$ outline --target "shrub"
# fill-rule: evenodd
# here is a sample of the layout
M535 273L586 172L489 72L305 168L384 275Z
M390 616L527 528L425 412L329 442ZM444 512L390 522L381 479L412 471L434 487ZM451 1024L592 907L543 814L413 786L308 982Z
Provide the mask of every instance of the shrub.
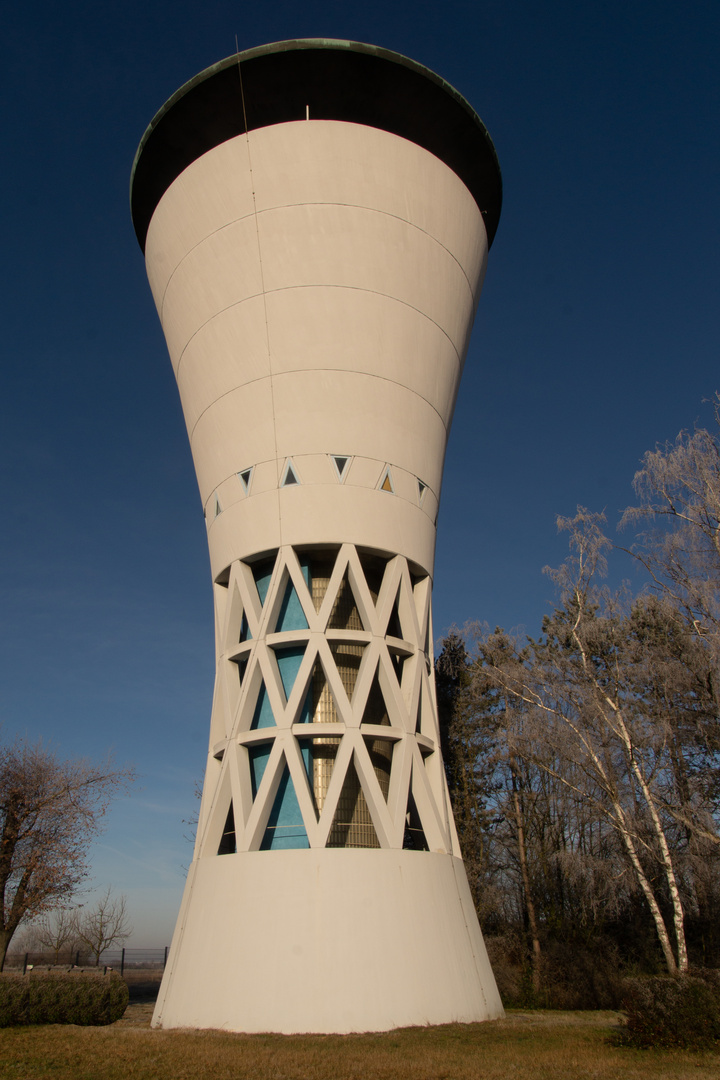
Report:
M678 977L662 976L625 979L623 1007L628 1016L620 1042L637 1047L680 1047L688 1049L703 1049L720 1048L720 978L713 972Z
M52 1024L103 1025L111 1024L122 1016L128 1003L129 995L127 986L117 973L111 972L104 975L99 973L46 971L21 974L1 974L0 979L0 1027L31 1024Z
M516 1007L521 997L522 967L522 947L520 941L515 935L509 933L504 935L486 936L485 940L488 956L504 1007Z
M618 1009L622 999L622 979L619 973L621 964L617 950L611 941L597 939L591 948L575 942L548 942L544 949L543 983L549 1008L567 1010Z
M612 942L599 938L592 948L573 942L544 941L542 945L539 991L535 991L532 984L532 972L526 953L526 945L520 936L509 933L501 936L487 937L486 943L491 964L503 1004L510 1008L538 1008L570 1010L619 1008L622 996L622 978L620 972L620 959Z

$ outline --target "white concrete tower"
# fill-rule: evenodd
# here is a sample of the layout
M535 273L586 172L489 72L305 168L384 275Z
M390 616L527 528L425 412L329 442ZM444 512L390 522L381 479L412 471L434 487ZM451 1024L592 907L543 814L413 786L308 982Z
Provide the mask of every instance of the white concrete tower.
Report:
M437 516L446 441L487 257L500 211L501 181L494 149L482 122L459 94L429 70L393 52L346 41L307 40L267 45L224 60L187 83L156 115L141 142L132 172L132 214L180 391L206 519L216 611L217 672L207 766L194 855L153 1023L162 1027L213 1027L238 1031L347 1032L496 1017L503 1013L461 862L441 759L433 680L430 600Z

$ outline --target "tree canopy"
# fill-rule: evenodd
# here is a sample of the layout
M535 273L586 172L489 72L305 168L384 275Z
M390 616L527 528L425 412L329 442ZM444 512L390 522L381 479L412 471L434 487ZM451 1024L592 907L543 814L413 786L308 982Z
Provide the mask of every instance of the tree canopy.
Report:
M133 778L132 768L115 768L111 760L99 765L85 759L63 760L39 742L32 743L19 739L0 748L0 971L10 941L21 921L66 904L88 874L88 852L91 841L100 830L103 817L112 798L124 790Z
M438 698L444 755L458 829L481 919L492 933L519 933L535 992L541 988L545 953L569 941L594 942L624 959L652 968L659 959L672 974L692 964L720 964L720 940L716 917L720 896L720 735L717 689L720 684L720 448L718 435L701 428L647 454L634 480L640 503L624 512L622 526L642 525L629 550L648 572L646 586L634 596L627 586L611 591L603 580L615 546L605 533L605 516L579 507L574 517L557 519L569 536L570 552L562 566L546 570L557 588L557 604L538 637L519 640L501 630L475 629L447 637L437 663Z

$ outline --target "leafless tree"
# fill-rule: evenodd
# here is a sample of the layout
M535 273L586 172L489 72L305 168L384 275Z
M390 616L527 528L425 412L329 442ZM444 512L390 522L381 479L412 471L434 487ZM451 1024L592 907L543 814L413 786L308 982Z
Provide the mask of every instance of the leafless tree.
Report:
M670 656L682 663L695 683L691 691L704 707L689 714L693 729L690 741L697 751L690 771L704 782L704 794L720 808L717 758L720 751L720 513L720 394L715 397L716 432L699 427L693 433L681 432L676 440L646 453L641 469L635 475L634 486L641 503L625 511L620 526L639 525L644 527L631 551L647 570L662 601L664 628ZM684 827L706 843L720 847L717 820L707 813L707 797L701 806L678 771L678 797L667 805ZM678 639L683 641L681 656L676 648ZM687 712L675 712L680 717L687 718Z
M467 627L463 638L456 632L449 635L438 658L436 674L443 753L458 833L479 916L486 933L503 935L508 932L521 945L523 966L529 973L534 995L540 994L544 967L543 946L549 925L564 939L568 934L586 933L600 911L604 916L617 912L619 895L617 859L603 827L593 820L589 807L529 756L518 752L518 735L526 724L536 731L531 711L514 695L505 693L486 665L483 654L492 640L492 664L502 667L524 653L512 636L475 625ZM473 660L466 647L472 642L480 645L480 654ZM551 763L545 747L544 765Z
M649 907L669 972L686 971L688 964L684 925L684 909L666 817L662 790L670 765L668 732L632 685L632 659L627 632L627 618L619 600L596 586L596 577L605 570L605 551L611 545L600 529L604 517L579 509L575 519L560 519L560 527L570 530L571 557L552 575L561 592L562 606L546 623L543 642L533 644L529 654L508 656L505 641L501 653L491 637L483 645L484 664L507 694L524 704L523 726L509 731L509 746L518 756L533 762L586 802L615 829ZM676 959L654 879L658 866L670 901L677 954Z
M33 945L51 955L53 964L59 964L61 953L66 952L69 958L75 953L78 944L77 921L77 913L74 909L59 908L44 915L31 926Z
M666 595L696 633L712 650L716 671L720 658L720 445L717 434L700 427L692 433L681 432L673 443L667 443L645 454L642 467L634 476L634 486L641 503L625 510L620 526L635 525L647 526L631 551L647 569L655 585ZM715 396L715 420L720 430L720 395Z
M111 761L99 766L84 759L63 760L40 744L19 740L0 748L0 971L3 967L9 942L22 920L35 917L66 903L88 874L88 851L91 840L100 830L102 819L113 796L123 790L133 778L132 768L114 768Z
M716 913L720 897L720 422L720 394L715 401L718 430L698 429L646 454L634 481L639 503L625 512L622 523L644 529L630 550L649 572L649 583L637 597L624 588L614 594L600 583L612 545L603 532L604 517L579 508L575 518L558 520L570 536L571 555L558 569L548 571L559 591L558 606L537 640L518 640L500 630L469 630L449 636L438 660L437 679L443 754L462 848L480 916L500 934L508 932L525 952L524 971L535 989L552 960L552 945L580 922L600 942L606 930L631 945L653 926L670 972L687 969L686 925L696 958L717 956ZM629 918L638 934L626 934Z
M114 896L109 886L92 908L78 912L76 919L76 931L78 939L85 945L95 960L95 964L99 965L101 954L115 944L121 944L132 934L132 927L128 922L125 895Z

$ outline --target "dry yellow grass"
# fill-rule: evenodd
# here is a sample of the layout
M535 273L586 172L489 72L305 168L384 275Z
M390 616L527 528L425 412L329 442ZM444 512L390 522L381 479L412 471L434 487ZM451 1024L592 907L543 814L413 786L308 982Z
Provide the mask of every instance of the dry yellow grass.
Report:
M0 1030L0 1077L15 1080L229 1080L509 1080L641 1080L707 1080L720 1078L720 1056L685 1052L633 1051L612 1046L608 1039L618 1020L612 1013L511 1013L505 1020L484 1024L405 1029L376 1035L324 1036L234 1035L220 1032L150 1031L149 1025L150 1004L131 1005L123 1021L105 1029L54 1026Z

